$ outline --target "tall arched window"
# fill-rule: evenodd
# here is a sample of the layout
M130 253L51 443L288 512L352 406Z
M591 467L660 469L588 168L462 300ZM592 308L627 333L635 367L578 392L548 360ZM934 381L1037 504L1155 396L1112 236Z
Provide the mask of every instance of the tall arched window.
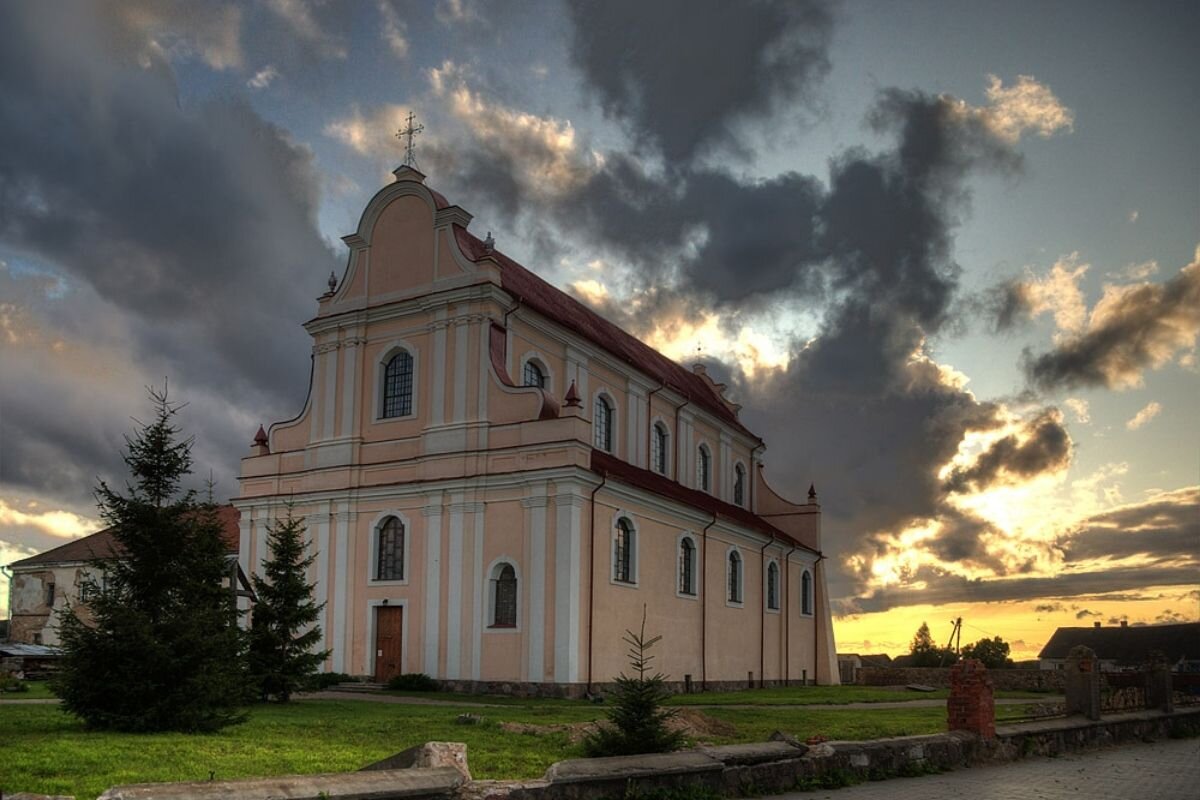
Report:
M631 523L626 518L620 518L617 522L617 529L614 543L613 566L613 579L619 582L632 583L634 579L634 560L635 532Z
M774 561L768 564L766 579L766 604L768 609L773 610L779 610L779 570L778 566Z
M525 362L523 373L523 385L527 387L531 387L546 388L546 378L545 374L539 365L531 359Z
M678 590L681 594L690 595L696 595L696 549L695 545L690 537L686 536L680 540L679 557L679 577Z
M735 475L733 491L735 505L745 506L745 482L746 474L744 466L740 463L735 466Z
M651 439L652 469L659 474L666 474L668 459L668 435L665 427L660 421L652 426Z
M382 418L403 417L412 413L413 384L413 358L407 351L401 350L391 357L387 363L384 372L382 403Z
M515 569L510 563L502 563L497 565L493 571L492 584L492 615L490 627L497 628L514 628L517 624L518 584Z
M394 515L385 519L377 530L376 563L375 580L404 580L405 529L402 522Z
M698 447L697 468L697 487L703 491L710 491L711 487L711 453L706 445L702 444Z
M800 614L813 614L813 586L812 573L806 570L800 575Z
M612 452L613 436L613 407L607 398L602 395L596 397L593 423L594 427L594 446L606 452Z
M728 561L728 601L732 603L741 603L743 596L743 585L742 562L740 555L736 550L732 550L729 554Z

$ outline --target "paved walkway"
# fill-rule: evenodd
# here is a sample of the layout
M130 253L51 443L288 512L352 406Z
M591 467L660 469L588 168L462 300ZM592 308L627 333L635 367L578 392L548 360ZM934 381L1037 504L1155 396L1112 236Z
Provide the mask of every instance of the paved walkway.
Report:
M856 702L833 704L691 704L675 706L681 708L712 709L739 709L744 710L767 709L790 709L794 710L813 709L825 710L886 709L945 707L947 703L946 698L934 699L925 698L902 701ZM1029 705L1044 701L1033 699L1002 698L994 701L996 705Z
M964 769L947 774L908 779L900 778L842 789L777 795L780 800L957 800L964 798L974 800L1126 800L1139 797L1148 800L1196 800L1200 795L1200 739L1165 740L1152 744L1135 744L1088 753L1028 760L1005 765Z

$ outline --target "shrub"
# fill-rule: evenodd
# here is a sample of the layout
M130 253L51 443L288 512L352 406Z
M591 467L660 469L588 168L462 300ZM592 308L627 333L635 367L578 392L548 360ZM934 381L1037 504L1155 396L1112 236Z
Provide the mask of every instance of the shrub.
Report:
M388 690L401 691L436 692L440 688L436 680L423 673L406 673L391 679L387 685Z
M331 672L324 673L315 673L307 677L304 686L304 691L320 691L339 684L354 681L354 677L345 673Z
M668 723L675 714L674 710L662 708L663 703L673 694L666 687L663 673L650 674L650 662L654 659L646 652L663 637L645 638L645 607L639 634L627 630L623 639L630 647L629 656L636 678L621 673L612 694L613 706L606 712L610 724L602 726L583 741L586 755L593 757L669 752L682 746L684 739L682 731L669 729Z
M29 692L29 687L25 682L10 673L4 672L0 672L0 692L19 693Z

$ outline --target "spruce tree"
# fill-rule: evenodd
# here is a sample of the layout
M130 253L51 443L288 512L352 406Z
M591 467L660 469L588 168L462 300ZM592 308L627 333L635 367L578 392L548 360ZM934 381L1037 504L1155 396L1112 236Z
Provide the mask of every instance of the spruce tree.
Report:
M631 647L628 654L635 676L619 675L612 696L613 705L607 713L609 725L603 726L584 740L585 753L593 757L669 752L682 746L684 738L682 731L671 729L668 724L675 712L662 706L672 693L666 686L664 674L656 672L651 674L650 662L655 658L647 652L662 639L662 635L647 639L645 632L646 615L644 606L640 633L627 630L623 640Z
M81 718L89 727L133 731L211 731L244 719L239 709L246 697L244 634L239 627L236 601L229 586L230 566L214 503L198 502L194 491L184 489L181 482L190 473L192 439L181 439L174 419L182 407L169 401L165 390L149 390L155 411L154 421L140 425L134 437L127 436L124 460L131 474L123 494L102 481L96 491L101 516L112 529L116 555L101 564L103 580L89 580L89 613L78 616L69 608L59 613L59 628L64 654L56 683L64 710Z
M328 655L329 651L313 653L312 648L321 640L321 629L316 623L325 604L315 604L312 595L314 585L306 582L306 572L316 558L316 553L306 555L303 521L294 517L292 507L289 503L285 519L276 519L268 534L269 558L263 563L263 576L255 575L253 580L256 597L250 629L250 670L252 683L263 701L273 698L280 702L287 702L292 694L303 686Z

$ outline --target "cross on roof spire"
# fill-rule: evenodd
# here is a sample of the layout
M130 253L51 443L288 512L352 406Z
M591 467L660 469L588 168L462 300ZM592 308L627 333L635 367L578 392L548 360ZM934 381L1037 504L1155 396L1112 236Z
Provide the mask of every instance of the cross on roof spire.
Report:
M407 125L396 133L397 138L401 139L402 141L406 140L404 165L416 168L414 136L424 130L423 125L414 125L415 115L411 110L406 118Z

